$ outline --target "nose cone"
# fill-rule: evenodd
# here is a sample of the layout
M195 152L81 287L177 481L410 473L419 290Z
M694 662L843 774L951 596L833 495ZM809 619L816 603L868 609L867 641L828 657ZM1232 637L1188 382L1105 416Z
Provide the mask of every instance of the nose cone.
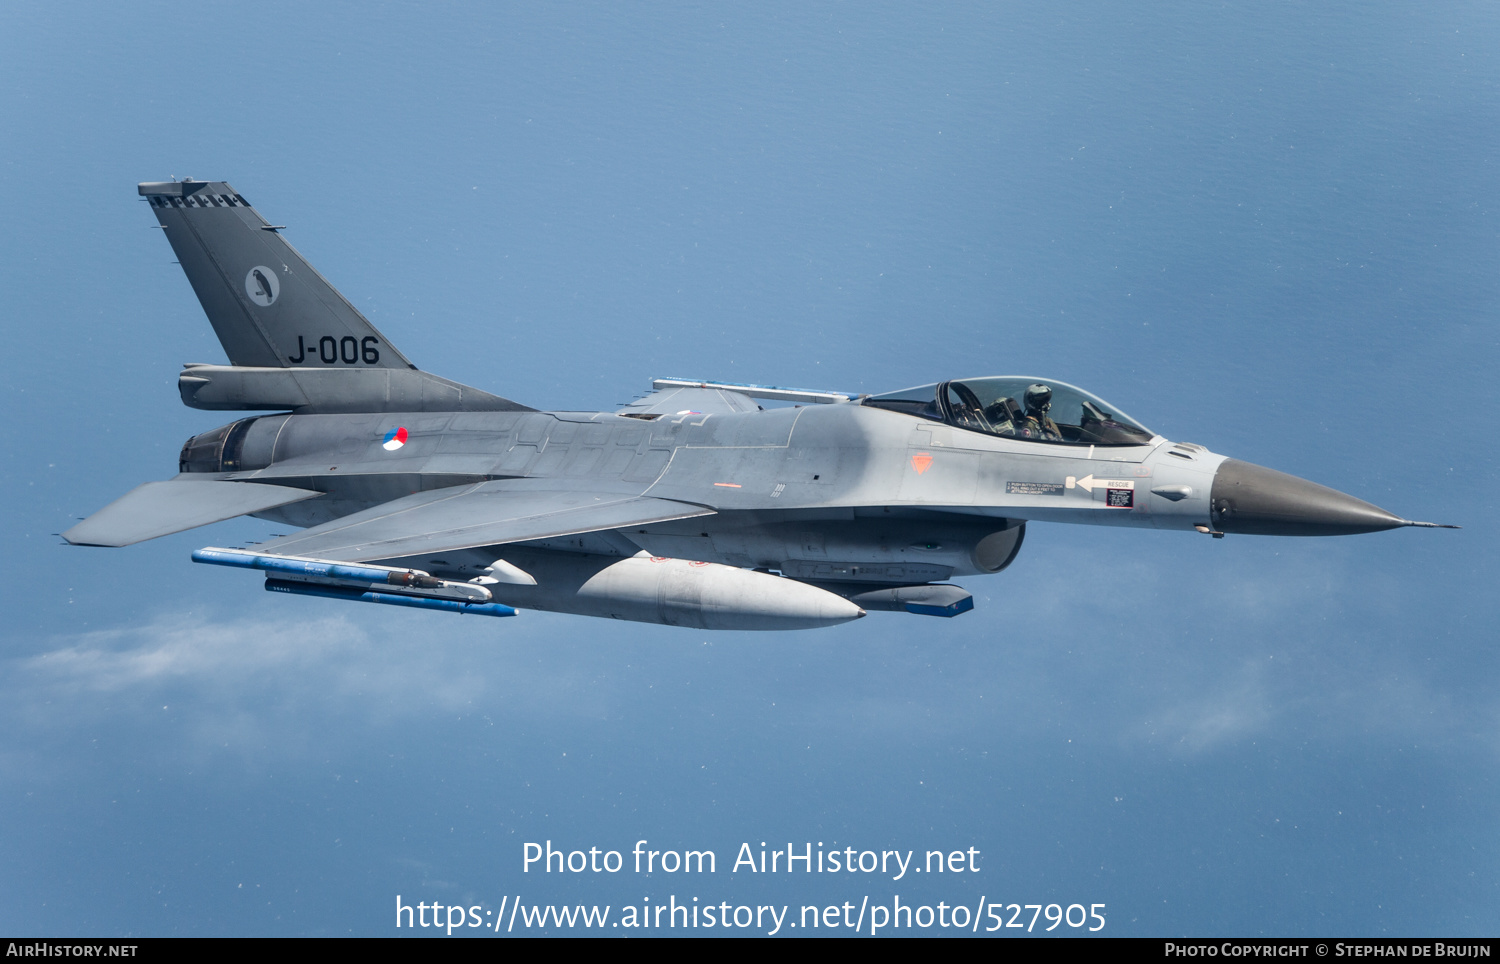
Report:
M1228 533L1298 536L1343 535L1378 531L1405 526L1410 523L1376 506L1333 489L1287 474L1231 458L1222 463L1216 473L1211 494L1211 519L1216 529Z

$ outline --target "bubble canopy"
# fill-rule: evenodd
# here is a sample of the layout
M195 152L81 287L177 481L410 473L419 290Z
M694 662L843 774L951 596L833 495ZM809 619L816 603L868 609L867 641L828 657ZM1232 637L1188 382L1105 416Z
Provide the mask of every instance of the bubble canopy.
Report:
M1002 376L945 381L868 397L862 404L944 422L962 429L1000 437L1055 444L1108 446L1149 444L1155 434L1099 398L1065 383L1029 377Z

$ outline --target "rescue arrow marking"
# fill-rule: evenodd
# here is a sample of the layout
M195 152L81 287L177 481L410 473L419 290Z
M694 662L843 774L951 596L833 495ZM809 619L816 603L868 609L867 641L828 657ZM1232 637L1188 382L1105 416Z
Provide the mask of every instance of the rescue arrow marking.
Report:
M1067 477L1065 483L1068 488L1079 487L1091 493L1095 487L1122 489L1134 489L1134 480L1102 479L1095 479L1091 474L1082 478Z
M929 453L919 453L911 457L911 463L916 472L920 475L924 473L929 467L934 459Z

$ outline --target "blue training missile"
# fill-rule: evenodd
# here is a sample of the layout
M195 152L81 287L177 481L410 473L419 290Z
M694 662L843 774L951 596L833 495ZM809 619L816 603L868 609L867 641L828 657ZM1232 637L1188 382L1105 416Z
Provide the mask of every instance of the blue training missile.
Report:
M383 583L395 586L436 589L451 585L421 570L396 568L253 552L249 551L209 547L194 551L191 558L194 562L324 578L373 583Z
M264 584L267 591L365 602L451 612L462 614L474 614L500 617L517 615L518 610L500 603L466 603L455 600L402 594L365 591L356 588L317 583L299 582L268 578Z
M439 579L422 570L335 561L212 547L206 547L191 554L195 562L261 570L267 572L267 590L461 612L478 612L490 615L515 615L515 609L492 604L493 594L483 585ZM381 591L389 586L393 591Z

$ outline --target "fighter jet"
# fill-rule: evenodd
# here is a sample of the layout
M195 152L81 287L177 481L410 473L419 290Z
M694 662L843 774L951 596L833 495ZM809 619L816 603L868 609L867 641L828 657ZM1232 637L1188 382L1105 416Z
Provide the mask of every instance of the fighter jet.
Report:
M652 392L614 412L543 411L418 370L227 182L184 181L139 184L231 363L186 365L177 379L182 401L196 410L258 412L189 439L182 448L176 477L140 486L62 534L73 545L120 547L246 514L303 530L250 548L203 547L193 561L263 571L269 591L489 616L508 616L523 608L706 629L781 630L833 626L880 610L949 618L974 608L971 595L951 578L1001 573L1017 557L1029 522L1058 522L1180 530L1220 538L1227 534L1325 537L1420 525L1334 489L1157 435L1108 402L1063 381L1029 375L964 377L873 395L682 379L655 379Z

